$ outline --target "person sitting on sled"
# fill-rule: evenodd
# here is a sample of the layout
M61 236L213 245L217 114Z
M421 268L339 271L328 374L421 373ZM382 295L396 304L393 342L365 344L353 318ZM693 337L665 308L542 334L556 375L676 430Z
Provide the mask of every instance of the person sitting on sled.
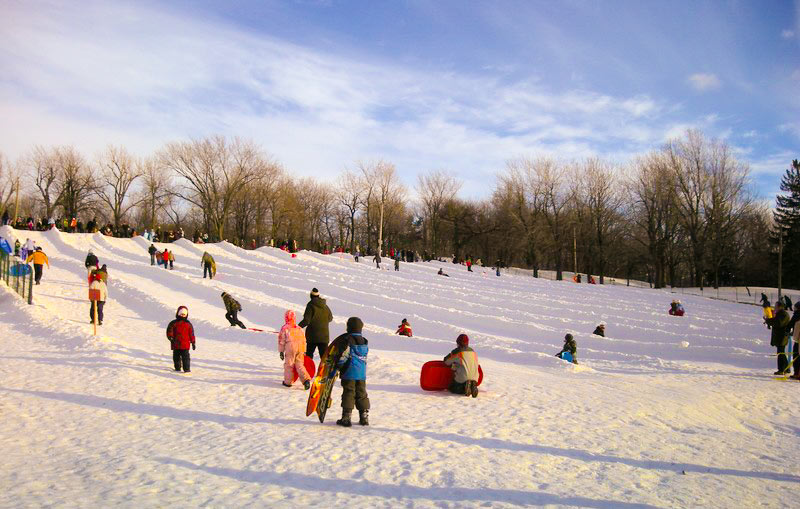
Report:
M454 373L454 377L448 388L450 392L467 396L471 395L474 398L478 396L479 364L477 354L469 346L469 337L465 334L460 334L457 338L457 347L448 354L444 359L445 364L451 367Z
M599 336L604 337L606 323L604 322L600 322L597 326L593 333L594 335L598 335Z
M396 334L401 335L408 337L412 337L412 331L411 327L406 318L403 318L401 323L398 327Z
M287 310L284 315L285 323L282 327L278 335L278 346L280 357L284 362L284 376L283 385L287 387L291 387L294 376L295 368L306 390L310 389L310 382L311 378L305 368L304 364L304 360L306 348L306 341L303 329L297 326L295 312L291 310Z
M577 359L577 344L572 334L569 333L565 335L564 341L564 345L559 353L556 354L556 358L557 357L564 360L570 361L574 364L578 364Z
M673 300L671 304L671 309L667 312L671 315L676 316L684 316L685 311L682 305L679 300Z

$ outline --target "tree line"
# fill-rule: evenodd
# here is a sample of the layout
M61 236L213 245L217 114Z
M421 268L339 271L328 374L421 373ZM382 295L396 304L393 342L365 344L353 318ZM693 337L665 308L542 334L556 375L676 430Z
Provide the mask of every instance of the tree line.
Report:
M12 164L0 154L0 205L12 215L18 206L20 216L96 219L118 227L128 223L138 230L161 228L207 233L212 240L226 239L239 245L266 245L270 239L295 239L302 249L342 249L368 254L380 248L413 249L426 258L482 259L486 265L498 263L529 268L536 277L540 269L555 270L559 280L565 270L596 274L601 282L608 276L648 280L655 286L775 285L775 244L768 240L775 230L772 212L754 193L748 167L723 140L707 138L701 131L690 130L621 167L596 156L578 160L523 156L507 160L485 199L466 199L458 196L463 183L453 171L433 170L420 174L411 190L402 183L395 165L385 160L359 161L341 171L334 181L295 177L251 140L218 136L169 143L148 157L137 157L123 147L110 146L90 160L71 146L36 147ZM800 173L797 180L800 205Z

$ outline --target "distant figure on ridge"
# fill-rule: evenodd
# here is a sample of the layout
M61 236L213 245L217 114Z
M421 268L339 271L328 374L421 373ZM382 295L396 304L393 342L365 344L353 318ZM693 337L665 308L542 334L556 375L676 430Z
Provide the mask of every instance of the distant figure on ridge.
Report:
M598 335L599 336L604 337L605 330L605 326L606 326L605 322L600 322L597 326L593 333L594 335Z

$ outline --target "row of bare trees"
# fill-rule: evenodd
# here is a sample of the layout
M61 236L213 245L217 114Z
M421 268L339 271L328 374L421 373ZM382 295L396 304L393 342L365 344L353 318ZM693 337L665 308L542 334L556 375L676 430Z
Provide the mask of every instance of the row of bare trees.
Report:
M72 147L37 147L13 165L0 155L0 200L7 211L22 181L21 215L50 218L58 214L87 220L96 217L117 227L126 222L136 228L183 228L241 244L293 239L308 250L339 246L364 252L391 247L412 249L428 257L480 258L487 264L501 263L529 267L536 276L540 269L554 269L560 279L564 270L575 270L600 276L649 278L654 285L756 283L768 259L764 234L769 225L769 214L750 193L747 165L737 160L724 142L707 138L697 131L691 131L621 168L597 157L572 162L545 157L520 157L509 160L497 176L491 195L482 200L466 200L457 196L463 183L452 173L437 169L419 175L412 192L404 186L393 163L384 160L360 161L345 170L332 182L293 178L253 141L218 136L168 144L148 158L138 158L122 147L109 147L89 161Z

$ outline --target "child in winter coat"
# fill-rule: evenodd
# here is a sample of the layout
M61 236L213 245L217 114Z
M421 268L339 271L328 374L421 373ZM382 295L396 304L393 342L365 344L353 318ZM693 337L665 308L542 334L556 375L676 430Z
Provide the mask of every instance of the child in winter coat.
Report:
M163 252L161 255L160 254L164 269L168 269L169 260L170 256L169 250L165 248Z
M401 323L398 327L396 334L405 336L412 337L412 331L411 327L406 318L404 318Z
M247 328L238 318L238 314L242 309L241 304L226 292L222 292L221 296L224 302L226 309L226 318L229 322L231 326L238 326L243 329Z
M595 330L593 332L594 335L598 335L599 336L604 337L605 331L605 326L606 326L605 322L600 322L597 326Z
M368 418L370 403L366 389L366 372L368 349L368 340L362 336L363 322L359 317L350 317L347 322L347 332L335 339L347 338L347 346L337 363L341 373L340 377L343 390L342 397L342 418L336 421L336 424L345 427L351 427L351 414L354 407L359 410L359 424L363 426L369 425Z
M189 348L196 349L194 332L192 324L188 320L188 308L185 306L180 306L177 310L175 319L168 324L166 331L167 338L170 342L173 353L174 369L179 372L182 368L184 373L190 373L190 359Z
M96 303L97 315L97 324L102 326L104 315L103 311L105 302L107 298L107 286L103 279L97 275L97 270L90 275L90 279L89 290L96 290L99 294L99 298ZM90 301L90 323L94 323L95 304Z
M565 335L564 341L564 345L562 349L556 356L561 359L567 360L571 360L572 364L578 364L577 359L577 344L573 337L573 335L569 333ZM568 356L564 354L569 354Z
M280 357L284 362L284 376L283 385L287 387L291 387L294 375L294 369L296 369L300 379L301 379L306 390L310 388L310 377L304 366L304 360L306 348L306 341L303 329L297 326L295 312L291 310L287 310L284 316L285 322L280 331L278 337L278 346Z
M471 395L474 398L478 396L478 391L477 384L479 377L479 364L477 354L469 346L469 337L465 334L460 334L457 338L457 347L453 350L444 358L444 362L454 371L454 377L448 388L450 392L467 396Z
M685 311L681 303L677 300L673 300L671 303L671 307L668 313L674 316L684 316Z

